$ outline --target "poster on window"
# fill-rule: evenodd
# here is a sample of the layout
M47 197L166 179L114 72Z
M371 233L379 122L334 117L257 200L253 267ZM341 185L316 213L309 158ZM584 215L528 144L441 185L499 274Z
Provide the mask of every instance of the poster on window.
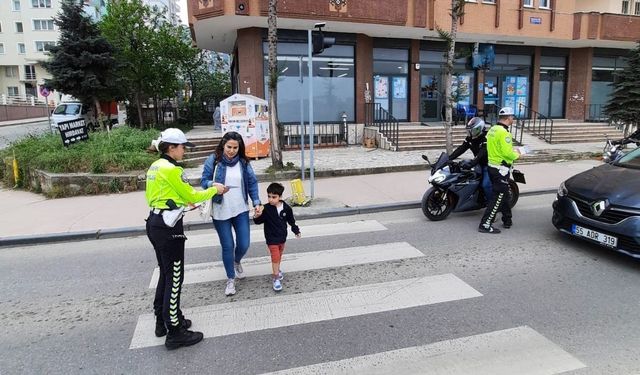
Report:
M406 99L407 95L406 96L407 86L407 81L406 77L393 77L393 98L396 99Z
M374 90L375 98L378 99L384 99L388 98L389 87L388 84L388 77L384 76L375 76L374 79Z

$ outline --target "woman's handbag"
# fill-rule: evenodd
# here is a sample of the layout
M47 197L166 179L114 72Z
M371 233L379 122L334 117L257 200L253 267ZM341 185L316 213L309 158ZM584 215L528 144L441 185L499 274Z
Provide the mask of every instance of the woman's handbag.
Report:
M212 218L212 201L213 200L209 199L200 205L200 216L203 222L205 222Z

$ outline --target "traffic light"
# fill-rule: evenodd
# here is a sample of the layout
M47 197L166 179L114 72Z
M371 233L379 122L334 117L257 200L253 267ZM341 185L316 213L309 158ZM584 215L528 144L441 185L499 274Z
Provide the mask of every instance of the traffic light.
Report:
M335 44L335 37L324 37L322 29L318 26L318 30L314 30L312 33L312 39L313 55L321 54L325 49L330 47Z

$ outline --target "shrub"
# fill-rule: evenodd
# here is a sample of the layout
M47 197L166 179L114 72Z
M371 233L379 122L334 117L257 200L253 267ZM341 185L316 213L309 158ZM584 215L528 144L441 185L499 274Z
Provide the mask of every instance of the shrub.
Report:
M90 133L89 140L80 142L64 148L59 134L52 134L30 135L12 143L7 149L0 151L0 157L12 157L14 152L22 175L29 170L39 169L54 173L105 173L144 170L159 156L145 152L151 140L158 137L160 131L154 130L140 130L127 127L120 127L108 132L96 132Z

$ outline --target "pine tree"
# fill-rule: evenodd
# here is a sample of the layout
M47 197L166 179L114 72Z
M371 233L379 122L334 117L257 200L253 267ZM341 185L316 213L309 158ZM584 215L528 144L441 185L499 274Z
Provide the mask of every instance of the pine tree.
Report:
M614 89L607 104L604 109L605 114L609 116L609 121L624 124L625 135L636 129L640 120L640 41L635 49L631 50L627 60L629 65L620 72L615 74L615 80L613 84Z
M117 80L114 74L116 61L113 55L115 50L111 45L101 34L97 26L88 15L83 12L82 1L74 0L62 0L61 8L54 21L60 32L60 37L56 45L50 48L50 59L42 63L46 70L51 74L53 78L45 80L45 86L70 95L86 103L92 103L96 105L96 113L101 117L99 100L116 100Z

